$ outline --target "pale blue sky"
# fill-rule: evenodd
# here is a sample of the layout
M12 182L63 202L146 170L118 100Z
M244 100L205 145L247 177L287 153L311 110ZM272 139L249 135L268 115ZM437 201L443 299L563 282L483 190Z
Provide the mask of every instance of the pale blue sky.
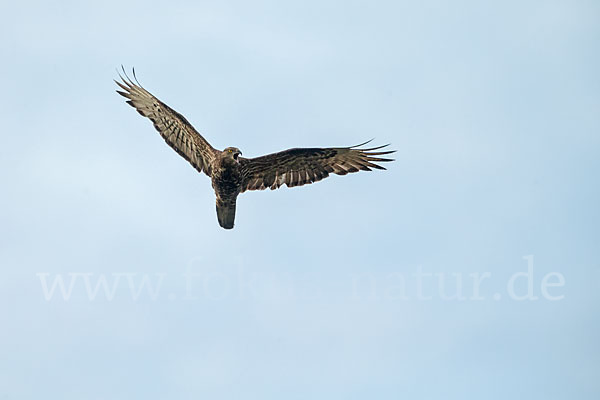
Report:
M3 125L0 148L0 178L4 187L0 201L0 398L99 399L436 399L596 399L600 391L600 251L599 174L600 160L600 5L596 1L250 2L22 2L3 3L0 18ZM295 189L242 194L234 231L219 228L209 179L194 170L164 143L149 123L124 103L112 81L120 64L136 68L141 84L187 118L216 147L237 146L249 157L293 147L353 145L372 138L398 150L388 171L354 174ZM74 284L71 296L43 292L57 277ZM116 285L112 296L100 291L90 300L85 278L93 288L101 277ZM532 301L510 298L527 294L527 278L513 274L526 271L533 255ZM138 288L145 276L155 287L154 297L143 289L134 301L128 284ZM457 273L465 299L445 299L456 287ZM478 296L473 293L473 277L482 278ZM565 284L541 290L545 275L547 284Z

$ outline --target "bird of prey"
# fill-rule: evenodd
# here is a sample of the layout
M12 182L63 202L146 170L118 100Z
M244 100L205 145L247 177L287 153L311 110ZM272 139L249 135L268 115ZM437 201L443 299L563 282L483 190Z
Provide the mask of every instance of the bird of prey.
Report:
M241 151L235 147L228 147L221 151L213 148L203 136L180 114L168 106L141 86L134 74L134 80L130 79L123 69L124 77L119 74L121 82L114 80L122 90L116 92L128 99L126 102L137 110L139 114L150 119L166 143L191 164L198 172L203 172L211 178L216 197L216 207L218 222L222 228L232 229L234 224L237 196L247 190L277 189L284 184L290 187L300 186L322 180L332 173L343 175L361 170L386 169L376 163L393 161L392 159L380 157L395 152L387 150L380 150L389 145L369 148L359 148L369 142L349 147L325 148L295 148L254 158L244 158Z

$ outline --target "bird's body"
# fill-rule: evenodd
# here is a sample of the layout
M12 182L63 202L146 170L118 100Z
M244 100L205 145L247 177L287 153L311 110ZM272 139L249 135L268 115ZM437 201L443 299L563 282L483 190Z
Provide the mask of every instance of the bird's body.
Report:
M239 194L243 179L242 173L239 162L237 159L240 153L238 149L227 148L220 155L215 161L213 172L211 178L216 197L216 207L219 224L225 229L229 229L233 228L235 216L236 201ZM235 158L233 154L238 154ZM230 149L234 152L229 152Z
M195 168L210 177L216 197L217 218L220 226L226 229L232 229L234 224L237 196L247 190L277 189L285 184L289 187L293 187L311 183L324 179L331 173L342 175L360 170L383 169L377 162L385 162L393 160L379 157L394 151L376 151L386 146L381 146L367 149L357 148L367 143L358 146L334 148L295 148L255 158L242 158L240 149L229 147L221 151L213 148L193 127L185 118L152 95L137 83L121 77L122 82L115 81L123 91L116 91L128 99L127 103L134 107L142 115L149 118L166 142Z

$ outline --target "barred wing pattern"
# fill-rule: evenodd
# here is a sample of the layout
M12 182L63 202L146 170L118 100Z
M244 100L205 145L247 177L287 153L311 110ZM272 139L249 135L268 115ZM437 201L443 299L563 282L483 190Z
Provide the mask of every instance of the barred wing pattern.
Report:
M219 151L214 149L193 127L183 116L159 100L143 88L136 79L136 84L125 73L125 78L119 74L122 82L115 81L122 90L116 92L128 99L127 103L133 107L143 116L148 118L153 122L154 126L166 142L170 146L200 172L205 172L210 178L212 171L212 165Z
M371 148L359 149L367 142L360 145L342 148L296 148L251 159L240 158L243 181L241 192L248 190L263 190L267 188L274 190L285 184L289 187L301 186L322 180L332 173L343 175L361 170L368 171L372 168L386 169L375 163L393 161L393 159L377 157L395 152L393 151L375 151L382 149L388 145Z

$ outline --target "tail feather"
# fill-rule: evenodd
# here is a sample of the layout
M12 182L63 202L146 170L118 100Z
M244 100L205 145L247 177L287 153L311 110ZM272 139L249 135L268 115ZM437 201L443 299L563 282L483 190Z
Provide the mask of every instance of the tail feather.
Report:
M221 227L225 229L232 229L234 226L235 215L236 209L236 202L230 203L224 203L217 201L216 208L217 213L218 221Z

